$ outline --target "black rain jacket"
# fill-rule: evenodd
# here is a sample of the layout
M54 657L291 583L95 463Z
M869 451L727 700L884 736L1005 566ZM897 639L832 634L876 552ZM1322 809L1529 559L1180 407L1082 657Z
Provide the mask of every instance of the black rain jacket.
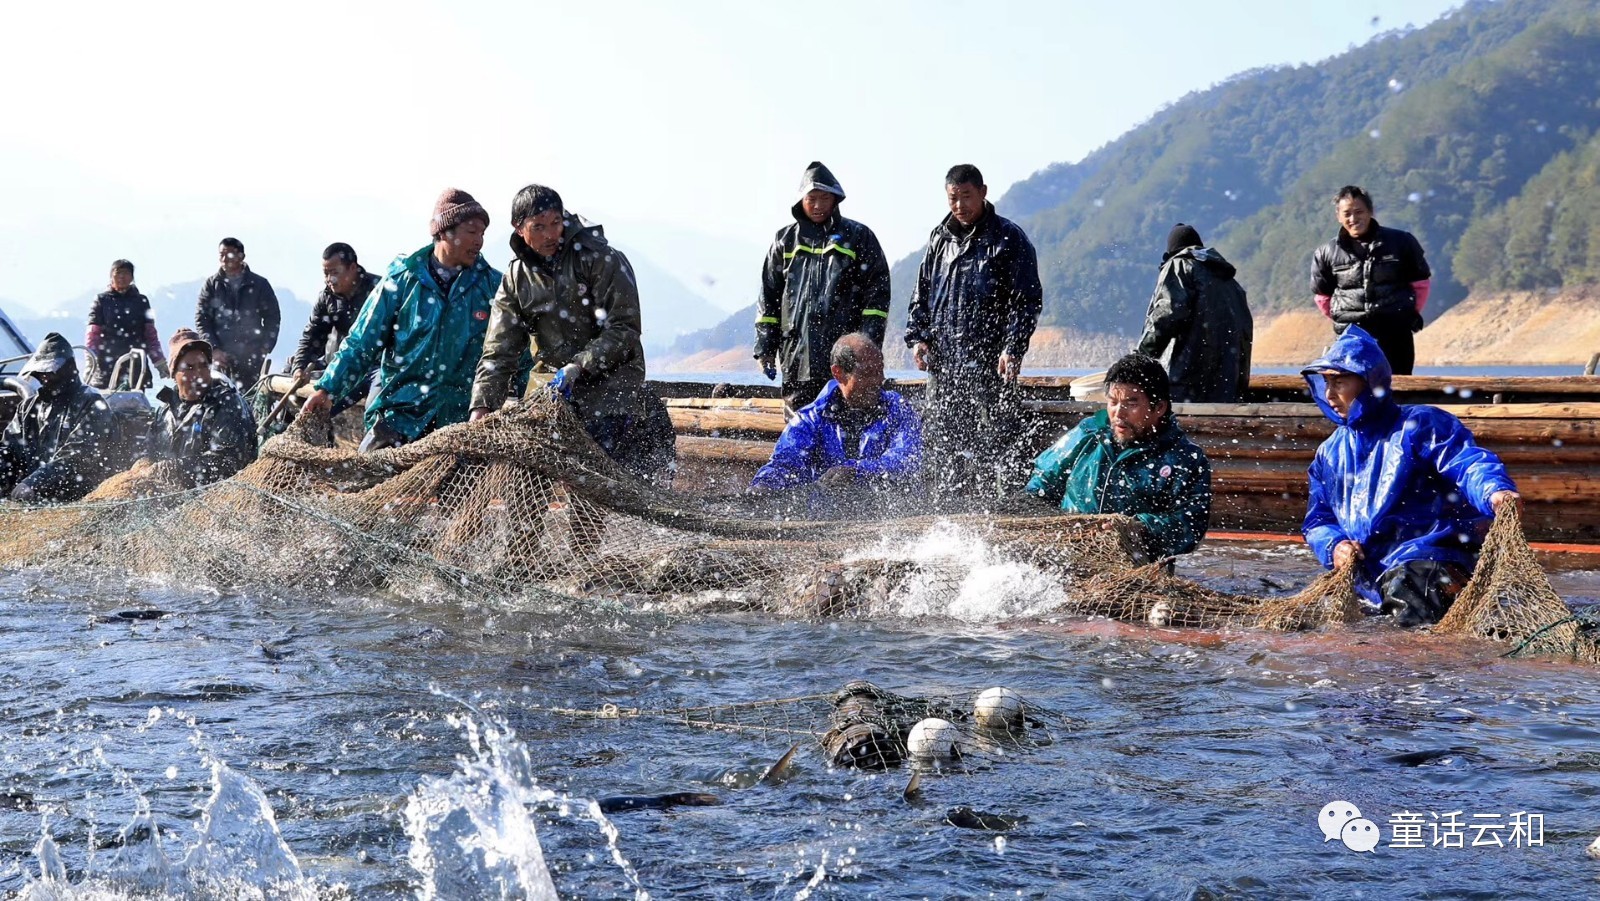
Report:
M1248 386L1253 339L1253 321L1245 291L1235 279L1236 270L1215 248L1190 247L1177 252L1163 264L1149 307L1138 351L1159 360L1170 342L1174 350L1168 365L1173 402L1240 403Z
M251 271L247 265L237 292L230 288L225 275L220 269L204 283L198 297L196 311L196 329L217 350L237 358L264 357L270 354L277 342L281 321L281 313L278 301L268 280Z
M932 369L936 372L965 368L994 368L1003 352L1020 359L1026 353L1042 307L1042 290L1035 249L1020 226L1001 216L986 202L984 216L970 229L964 228L950 215L933 231L920 268L909 310L905 337L908 347L925 341L934 352Z
M229 477L256 459L257 454L256 423L252 412L234 385L226 380L218 379L212 383L200 400L192 403L184 402L173 387L165 387L158 395L164 406L156 413L156 428L150 440L151 458L173 460L193 485L206 485Z
M39 501L69 502L80 499L111 474L125 468L127 460L107 461L105 454L112 443L113 414L99 392L75 378L59 390L51 393L40 392L22 400L0 441L0 497L9 494L18 484L29 484Z
M315 303L312 313L304 329L296 351L289 364L288 371L292 372L302 367L312 369L321 367L343 343L357 314L380 279L362 268L355 288L350 297L342 297L325 286Z

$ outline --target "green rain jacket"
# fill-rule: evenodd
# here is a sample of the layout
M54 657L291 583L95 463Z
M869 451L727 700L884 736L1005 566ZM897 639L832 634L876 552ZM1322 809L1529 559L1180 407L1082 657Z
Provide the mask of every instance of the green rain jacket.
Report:
M1204 452L1187 437L1169 411L1151 440L1120 449L1114 444L1107 411L1101 410L1081 422L1036 459L1027 492L1059 504L1063 511L1074 514L1118 513L1133 516L1145 527L1147 548L1154 557L1192 552L1208 529L1211 503L1210 466Z
M379 372L379 385L365 412L365 426L370 430L380 419L412 441L435 429L467 420L474 371L481 354L493 300L503 276L481 256L458 275L445 299L427 265L432 243L409 255L397 258L362 306L344 342L315 386L335 397L350 396L375 367ZM525 354L520 376L524 384L529 366Z

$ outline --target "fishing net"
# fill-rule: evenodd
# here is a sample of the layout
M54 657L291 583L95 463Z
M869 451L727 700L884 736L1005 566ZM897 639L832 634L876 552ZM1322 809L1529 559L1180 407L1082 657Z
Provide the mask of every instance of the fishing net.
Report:
M317 596L379 592L426 600L592 607L614 601L630 608L682 612L748 611L799 617L872 617L943 614L1005 594L1026 599L1004 615L1024 619L1054 612L1161 626L1293 630L1351 621L1361 616L1350 573L1331 572L1289 597L1231 595L1175 576L1161 562L1147 563L1138 521L1123 516L1064 516L1033 501L980 513L929 514L923 498L866 504L849 519L815 519L763 497L714 498L670 491L641 481L618 466L591 440L566 404L546 391L476 422L450 426L409 445L365 454L332 443L327 417L303 416L263 446L258 461L224 482L192 489L170 465L144 462L102 484L82 503L52 507L0 506L0 566L137 575L221 588ZM1597 661L1592 635L1552 590L1524 540L1514 512L1503 512L1489 536L1478 572L1438 631L1514 643L1518 653L1553 653Z
M1501 504L1488 534L1475 572L1435 630L1440 633L1467 635L1515 645L1505 656L1541 656L1564 657L1591 664L1600 663L1600 618L1595 611L1573 611L1553 588L1525 538L1516 504Z
M545 708L547 712L582 721L648 721L672 723L693 729L739 734L767 743L811 745L821 750L830 765L871 770L891 769L911 760L965 758L1000 759L1017 750L1050 744L1078 724L1071 719L1005 692L1004 704L992 696L1005 690L991 689L911 696L891 692L859 679L832 693L705 706L626 708L608 704L595 709ZM929 719L942 720L947 744L938 754L928 754L930 743L911 740L917 724Z
M704 500L647 485L620 468L590 439L564 402L543 392L477 422L451 426L410 445L366 454L329 444L327 420L305 415L264 445L257 461L228 481L186 490L172 467L145 463L108 481L78 504L45 508L0 507L0 564L146 575L226 588L310 595L386 591L400 596L485 601L610 599L672 610L751 610L801 616L873 615L915 586L926 592L958 592L970 573L955 559L906 560L897 550L936 526L963 528L997 555L1067 584L1132 564L1138 553L1137 526L1130 520L1061 516L915 516L839 521L773 518L758 499Z

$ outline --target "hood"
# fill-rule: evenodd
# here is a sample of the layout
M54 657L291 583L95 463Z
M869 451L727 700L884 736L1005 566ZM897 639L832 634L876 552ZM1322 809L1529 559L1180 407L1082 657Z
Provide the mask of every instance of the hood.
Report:
M76 363L72 347L69 341L59 333L51 332L46 335L32 355L19 370L19 375L28 375L38 373L54 373L68 367L75 367Z
M558 251L558 256L576 245L599 247L608 246L602 225L590 222L580 215L569 210L564 213L564 228L561 247ZM514 230L508 242L516 258L530 265L538 265L542 262L548 262L534 252Z
M1232 279L1237 273L1236 267L1226 260L1221 253L1214 248L1208 247L1191 247L1182 250L1172 255L1171 259L1188 258L1206 267L1220 278L1225 279Z
M810 221L805 215L801 202L806 194L813 190L821 190L835 195L839 201L844 200L846 196L839 182L825 165L817 161L813 161L807 167L799 185L797 199L791 210L797 220Z
M1302 370L1315 401L1327 418L1339 425L1353 425L1371 417L1375 411L1395 407L1391 387L1393 370L1375 339L1358 325L1351 325L1329 347L1321 357ZM1320 370L1333 370L1361 376L1367 383L1366 389L1353 405L1349 417L1341 417L1328 403L1325 396L1326 381Z

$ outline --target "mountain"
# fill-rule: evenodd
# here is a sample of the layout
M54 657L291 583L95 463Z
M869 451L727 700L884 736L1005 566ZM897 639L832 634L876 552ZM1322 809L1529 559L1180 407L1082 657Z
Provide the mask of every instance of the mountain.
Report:
M726 317L726 312L692 289L648 257L629 248L618 245L633 266L640 296L641 314L644 324L643 337L647 351L663 350L682 334L714 326Z
M1079 161L1052 165L1000 193L997 208L1027 230L1038 251L1046 298L1040 333L1082 349L1084 363L1099 363L1110 346L1130 346L1140 328L1170 226L1187 221L1236 265L1258 319L1258 359L1274 355L1270 322L1277 314L1310 310L1309 261L1313 249L1336 234L1331 198L1345 184L1363 185L1374 195L1378 221L1417 233L1434 271L1430 321L1468 298L1515 290L1576 291L1600 282L1600 101L1600 5L1590 0L1473 0L1423 28L1392 31L1320 64L1251 70L1175 102ZM894 264L893 324L903 324L920 251ZM686 337L681 348L712 342L719 331ZM1057 347L1051 357L1073 356Z

